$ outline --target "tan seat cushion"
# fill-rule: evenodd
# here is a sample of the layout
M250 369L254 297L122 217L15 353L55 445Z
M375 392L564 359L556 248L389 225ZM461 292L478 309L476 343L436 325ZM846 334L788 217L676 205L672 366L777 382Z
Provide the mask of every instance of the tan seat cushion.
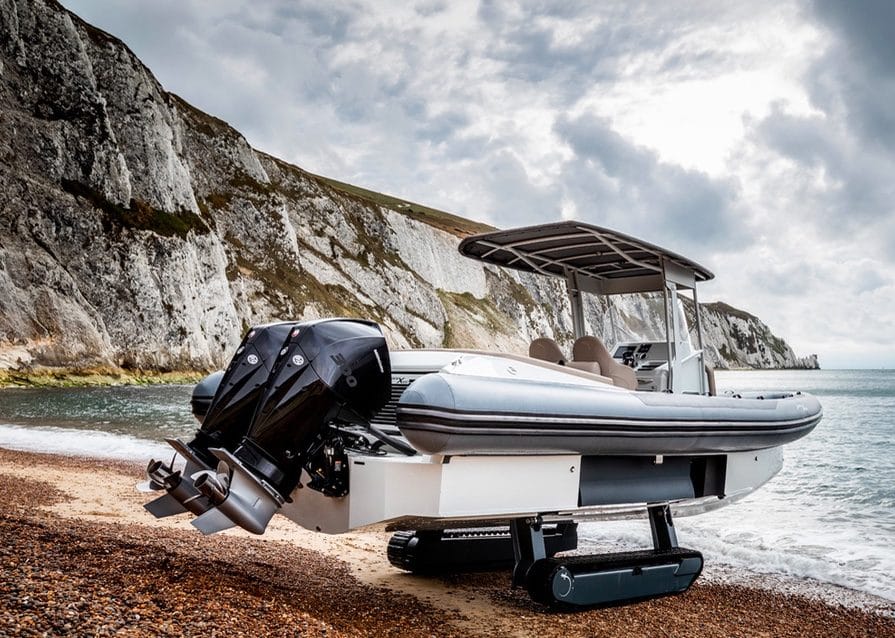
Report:
M598 363L602 375L612 378L614 385L631 390L637 390L637 380L633 369L616 361L602 342L596 336L584 336L576 340L573 346L573 362L594 361Z
M596 361L571 361L566 363L567 366L578 370L582 370L594 374L601 374L601 369L600 364Z
M532 341L529 347L529 357L557 364L564 364L566 358L562 351L554 340L546 337L541 337Z
M449 349L448 352L463 354L470 354L484 356L497 357L508 360L521 362L530 365L535 365L542 368L575 376L581 378L610 385L614 385L613 380L607 376L592 373L585 370L580 370L571 366L564 365L522 355L510 353L499 353L491 351L468 349ZM427 349L434 352L441 351L441 349Z

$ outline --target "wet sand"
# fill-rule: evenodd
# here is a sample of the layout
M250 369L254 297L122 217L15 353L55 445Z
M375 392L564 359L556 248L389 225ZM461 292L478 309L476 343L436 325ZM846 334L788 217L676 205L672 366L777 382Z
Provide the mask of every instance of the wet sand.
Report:
M385 557L386 533L327 536L304 531L278 516L263 538L236 531L203 538L183 515L157 522L140 507L147 498L132 487L142 476L141 466L0 450L0 635L143 636L149 635L244 636L566 636L895 636L895 604L875 613L753 587L699 582L685 594L627 606L567 613L552 611L531 603L523 590L511 590L506 572L441 578L414 577L390 567Z

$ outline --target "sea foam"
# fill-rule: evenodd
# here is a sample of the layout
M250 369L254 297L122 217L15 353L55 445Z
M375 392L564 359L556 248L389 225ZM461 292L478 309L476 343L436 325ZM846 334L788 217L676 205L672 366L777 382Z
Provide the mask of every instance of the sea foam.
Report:
M120 460L146 461L149 457L166 457L172 455L172 450L166 445L157 441L93 430L72 429L49 426L25 427L8 424L0 424L0 447L15 450Z

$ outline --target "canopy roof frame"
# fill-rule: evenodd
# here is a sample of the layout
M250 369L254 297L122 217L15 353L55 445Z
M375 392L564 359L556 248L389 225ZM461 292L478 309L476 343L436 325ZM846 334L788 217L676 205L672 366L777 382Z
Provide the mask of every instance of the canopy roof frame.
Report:
M691 289L694 296L700 357L704 366L703 336L695 284L715 277L708 269L676 253L613 230L573 221L555 223L489 232L467 237L460 243L459 250L465 256L495 265L564 279L571 304L573 328L576 338L585 335L585 320L582 293L587 292L604 295L650 292L662 292L665 311L666 343L668 354L668 389L673 388L674 361L676 357L671 331L678 333L677 317L670 304L676 303L678 289ZM704 380L700 378L700 392L704 391Z
M563 278L578 290L603 295L662 291L669 281L683 288L694 289L697 282L710 280L714 276L708 269L676 253L613 230L575 221L565 221L556 223L502 230L470 236L460 242L460 252L468 257L501 266L534 273ZM569 250L585 249L593 246L594 250L567 254Z

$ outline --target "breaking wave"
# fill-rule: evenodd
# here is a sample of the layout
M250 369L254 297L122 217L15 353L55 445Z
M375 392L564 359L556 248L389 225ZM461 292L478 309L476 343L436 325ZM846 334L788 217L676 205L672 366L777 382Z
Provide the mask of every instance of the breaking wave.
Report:
M16 450L74 456L145 462L150 456L163 457L171 455L171 449L166 445L155 441L129 436L93 430L63 428L51 426L34 426L26 427L8 424L0 424L0 447Z

